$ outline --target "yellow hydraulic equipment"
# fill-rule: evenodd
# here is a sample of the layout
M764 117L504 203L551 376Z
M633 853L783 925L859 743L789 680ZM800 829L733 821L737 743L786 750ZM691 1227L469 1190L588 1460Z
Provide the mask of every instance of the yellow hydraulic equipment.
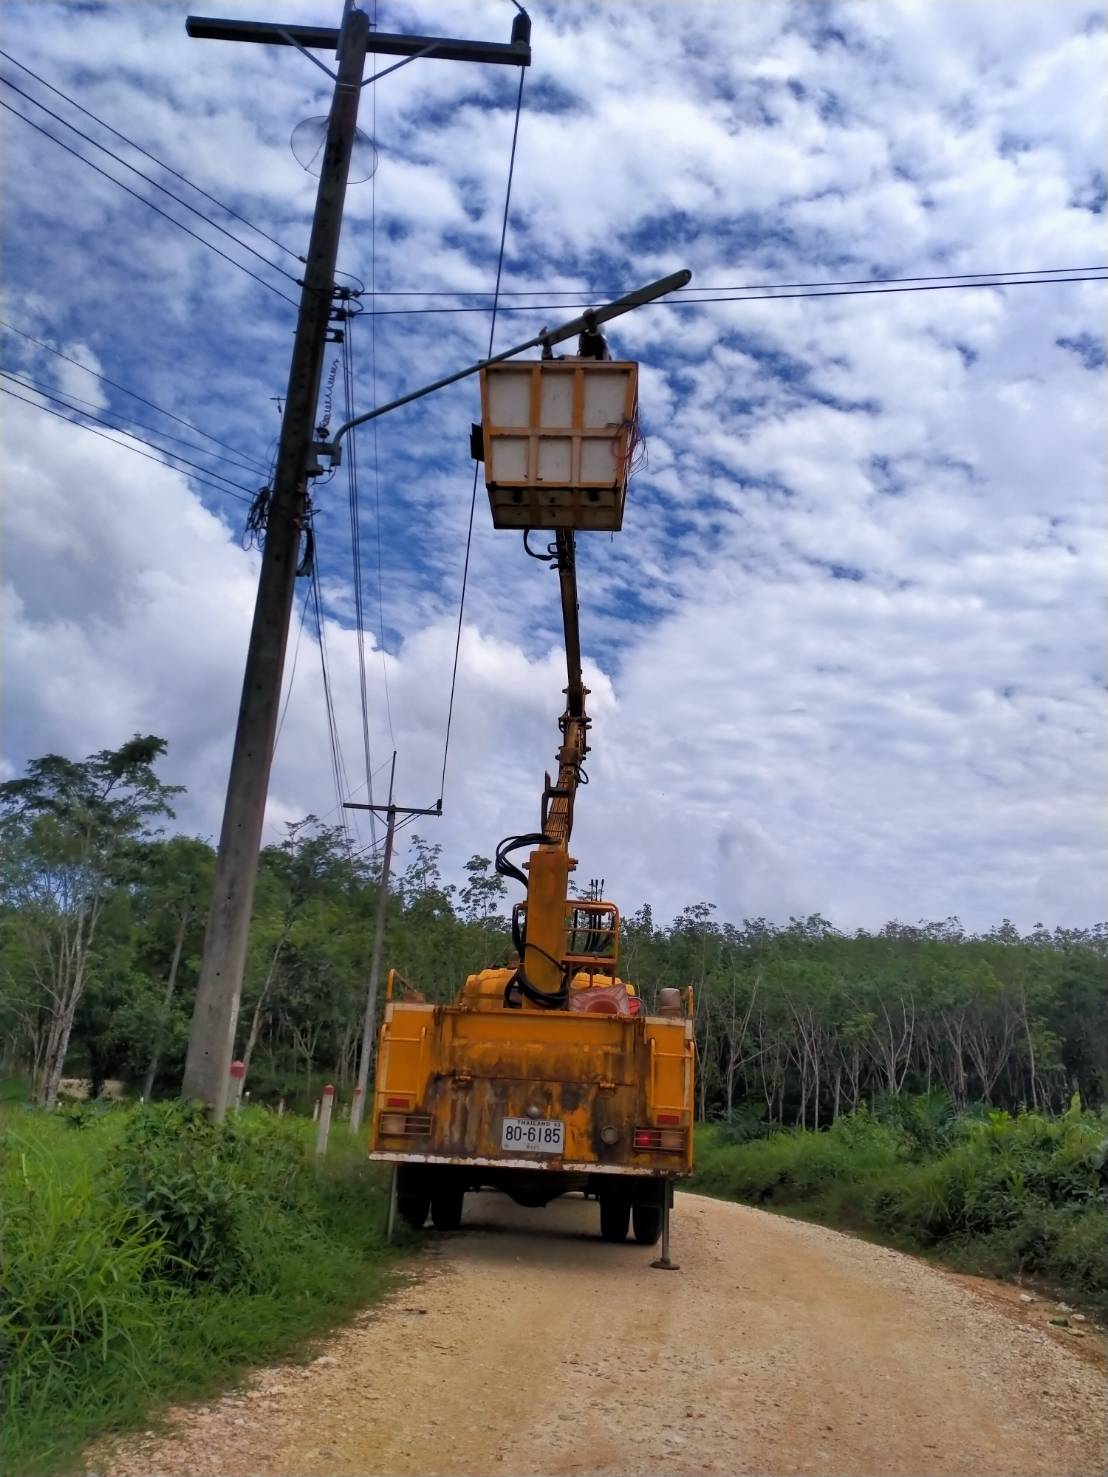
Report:
M673 1180L692 1171L694 1064L691 991L663 987L653 1010L618 973L620 916L613 902L569 896L574 805L589 745L578 619L574 530L618 530L637 442L637 364L608 359L604 337L587 324L576 357L490 365L482 371L482 425L475 449L483 458L495 526L523 530L526 551L558 572L568 681L555 778L546 775L538 832L505 838L496 849L496 871L527 889L512 913L513 956L505 966L471 975L453 1005L430 1004L394 971L388 977L373 1104L371 1157L395 1164L394 1205L408 1222L421 1227L429 1214L439 1230L458 1227L466 1191L486 1187L503 1190L521 1204L539 1206L574 1189L599 1200L601 1234L608 1240L664 1241L660 1265L668 1267L668 1226ZM541 554L529 546L529 531L551 529L555 538ZM522 849L530 854L521 868L509 858Z

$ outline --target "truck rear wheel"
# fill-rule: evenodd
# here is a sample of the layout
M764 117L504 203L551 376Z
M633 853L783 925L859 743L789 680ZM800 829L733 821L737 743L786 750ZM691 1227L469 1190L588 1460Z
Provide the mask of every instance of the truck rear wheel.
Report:
M455 1231L461 1226L465 1190L451 1186L440 1189L436 1189L431 1198L431 1218L436 1229L440 1231Z
M600 1196L600 1227L602 1239L612 1242L621 1242L625 1240L629 1229L631 1206L627 1201L606 1196Z
M662 1224L662 1206L654 1204L633 1204L631 1214L634 1238L638 1244L653 1245L659 1240Z
M417 1230L422 1229L426 1222L431 1202L430 1194L426 1191L412 1190L400 1190L397 1195L397 1210L407 1225Z

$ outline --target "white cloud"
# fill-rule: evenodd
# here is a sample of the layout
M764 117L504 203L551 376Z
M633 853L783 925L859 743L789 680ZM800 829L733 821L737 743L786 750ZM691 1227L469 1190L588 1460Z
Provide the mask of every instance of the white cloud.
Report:
M634 482L622 535L581 540L582 619L594 717L591 787L580 796L575 854L631 907L645 897L664 914L704 896L727 917L820 910L845 926L923 916L1087 922L1101 913L1100 753L1103 383L1089 356L1103 328L1103 287L1075 285L647 309L612 326L613 344L640 357L650 465ZM620 288L688 262L707 285L1084 265L1103 254L1103 25L1090 4L1045 5L571 5L536 10L503 285ZM243 505L189 490L179 475L6 401L10 484L6 562L6 774L46 748L80 754L146 728L169 737L171 776L189 785L181 823L216 834L257 563L236 544ZM9 320L268 465L293 324L292 309L14 120L8 133ZM314 188L287 150L292 125L319 112L326 80L294 51L187 40L181 7L11 4L7 48L293 249L246 239L296 277ZM436 800L472 474L466 448L477 397L471 381L385 420L359 440L366 609L377 629L377 516L381 516L385 655L366 645L374 764L397 746L404 800ZM376 185L351 188L341 265L381 288L490 287L516 94L514 73L425 61L394 74L362 106L382 152ZM562 687L556 593L550 574L490 527L479 487L444 818L419 828L443 840L451 867L537 821L542 771L552 765ZM359 408L435 377L484 351L486 315L386 316L353 324ZM329 660L350 787L363 776L345 482L315 490ZM307 623L273 774L269 824L334 809L317 644ZM381 6L381 27L507 38L513 10L499 0ZM5 337L5 363L123 416L159 417L71 365ZM500 318L498 346L564 316L546 307ZM271 18L332 23L323 1L272 0ZM199 458L252 494L261 473ZM284 293L296 286L245 253L236 254ZM377 307L436 306L434 299L379 298ZM225 14L256 16L250 0L225 0Z

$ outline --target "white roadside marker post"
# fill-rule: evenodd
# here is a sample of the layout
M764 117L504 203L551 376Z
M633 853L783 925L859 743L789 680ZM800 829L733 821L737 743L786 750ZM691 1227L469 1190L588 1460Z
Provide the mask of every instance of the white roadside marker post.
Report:
M328 1083L324 1088L320 1103L316 1144L315 1151L317 1156L323 1156L326 1151L334 1099L334 1086Z
M350 1107L349 1120L349 1129L352 1134L357 1134L361 1123L363 1088L355 1085Z

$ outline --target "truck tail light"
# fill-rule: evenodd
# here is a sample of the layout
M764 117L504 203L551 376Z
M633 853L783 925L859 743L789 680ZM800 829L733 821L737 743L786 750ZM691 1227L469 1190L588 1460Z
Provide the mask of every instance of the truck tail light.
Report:
M646 1126L635 1128L633 1142L635 1149L671 1152L681 1152L685 1149L687 1136L685 1129L666 1129Z
M385 1136L425 1136L431 1133L431 1118L429 1114L407 1114L386 1112L381 1114L378 1124L379 1133Z
M679 1125L681 1120L679 1114L658 1112L656 1116L659 1125Z
M403 1095L397 1095L387 1096L385 1100L385 1106L389 1108L400 1108L405 1109L411 1106L411 1099L409 1095L405 1094Z

